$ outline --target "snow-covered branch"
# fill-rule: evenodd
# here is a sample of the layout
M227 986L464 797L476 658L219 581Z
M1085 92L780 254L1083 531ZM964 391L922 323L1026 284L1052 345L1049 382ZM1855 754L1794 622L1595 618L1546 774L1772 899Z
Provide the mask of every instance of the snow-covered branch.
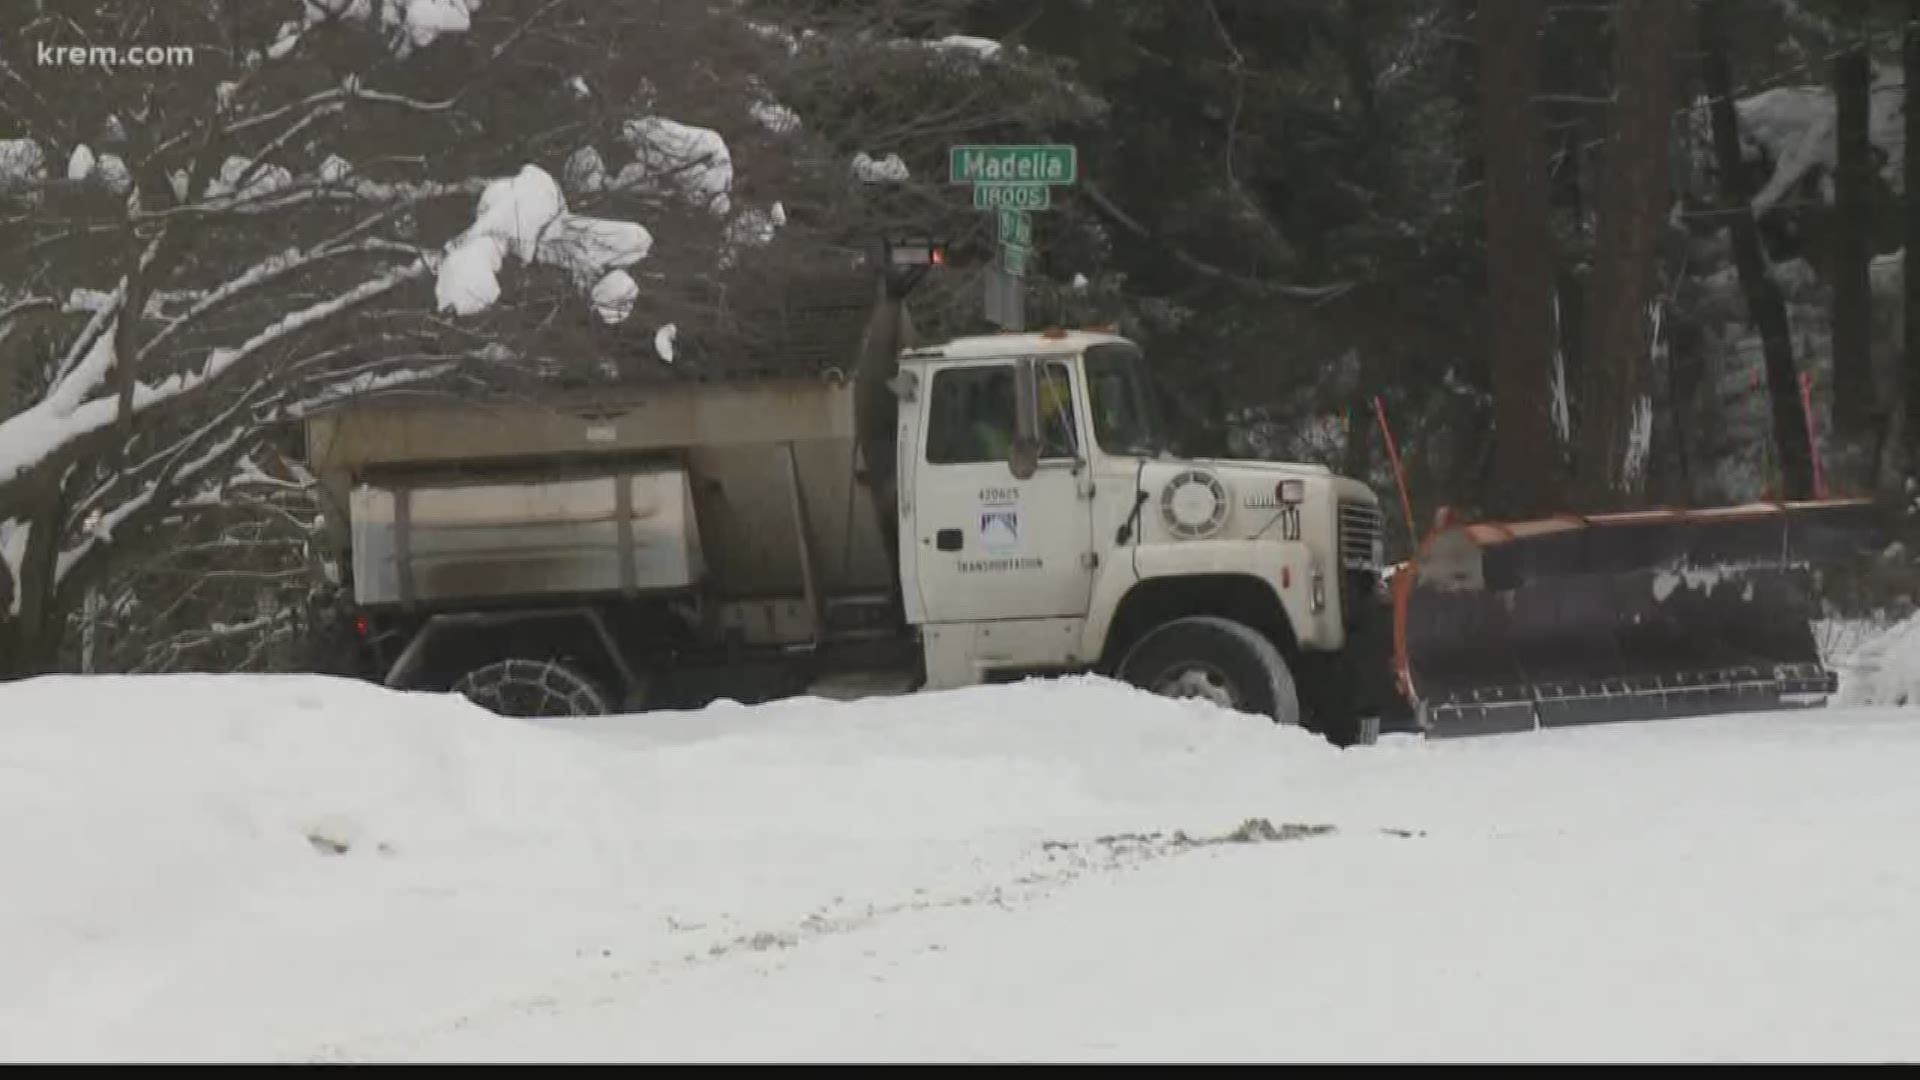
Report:
M63 404L69 400L75 404L103 378L111 360L111 352L102 354L101 349L111 349L114 326L120 305L125 301L127 282L123 277L114 290L93 307L93 315L74 340L56 369L54 388L48 399L57 399ZM92 385L70 386L70 380L80 377L79 370L91 358L97 358L104 366L99 367Z
M59 553L53 578L56 587L65 582L72 569L95 550L99 544L112 542L113 532L134 516L155 506L157 500L179 481L192 478L233 450L253 433L246 429L235 430L193 459L177 464L143 486L141 491L91 520L85 536L79 543Z
M255 652L266 643L293 634L297 624L297 613L288 607L236 623L216 622L206 627L179 631L148 646L143 657L129 670L138 674L164 673L175 669L188 654L215 645L238 640L253 639ZM228 665L228 670L243 671L249 668L250 658Z
M119 403L111 397L79 400L101 380L114 361L111 335L101 333L88 357L57 392L12 418L0 422L0 484L10 483L72 444L113 424L120 413ZM424 259L411 264L389 271L329 299L295 311L236 346L216 348L204 359L199 371L178 373L155 383L136 382L127 408L136 414L205 388L268 347L425 275L429 269Z
M137 355L136 364L143 362L183 328L191 326L213 309L231 301L245 293L327 260L348 256L381 254L420 257L419 250L377 238L342 244L337 237L305 251L290 248L267 257L228 281L203 294L188 310L173 318L143 344Z
M50 297L35 296L19 299L0 306L0 334L4 332L14 319L34 311L57 310L63 306L60 302Z

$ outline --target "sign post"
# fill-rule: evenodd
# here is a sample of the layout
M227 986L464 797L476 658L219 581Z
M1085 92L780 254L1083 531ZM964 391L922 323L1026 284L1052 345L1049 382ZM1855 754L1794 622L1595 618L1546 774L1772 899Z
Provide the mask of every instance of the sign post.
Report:
M1078 181L1078 148L1064 144L1028 145L965 145L950 147L950 183L972 185L975 209L995 212L997 257L986 278L986 318L1008 330L1024 329L1024 278L1032 255L1034 227L1031 212L1051 209L1053 188L1072 185Z

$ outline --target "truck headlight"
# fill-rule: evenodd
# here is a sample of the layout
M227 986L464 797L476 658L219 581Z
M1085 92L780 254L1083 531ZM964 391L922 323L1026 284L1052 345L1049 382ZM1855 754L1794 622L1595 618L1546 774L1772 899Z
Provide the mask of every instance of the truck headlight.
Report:
M1279 502L1284 505L1297 505L1305 501L1306 485L1304 480L1296 479L1287 479L1279 482L1276 488L1276 496Z

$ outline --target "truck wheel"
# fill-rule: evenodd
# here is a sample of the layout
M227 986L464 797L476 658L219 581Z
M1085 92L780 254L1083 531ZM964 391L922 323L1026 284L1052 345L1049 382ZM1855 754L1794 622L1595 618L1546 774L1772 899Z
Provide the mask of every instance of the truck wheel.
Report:
M1177 619L1151 630L1128 652L1117 670L1121 680L1165 697L1200 698L1237 711L1268 716L1279 723L1293 725L1300 722L1300 707L1294 680L1281 654L1270 640L1244 624L1217 617L1203 616Z
M607 715L613 711L606 695L596 682L562 661L507 659L485 665L460 677L450 689L491 712L512 718L559 718Z

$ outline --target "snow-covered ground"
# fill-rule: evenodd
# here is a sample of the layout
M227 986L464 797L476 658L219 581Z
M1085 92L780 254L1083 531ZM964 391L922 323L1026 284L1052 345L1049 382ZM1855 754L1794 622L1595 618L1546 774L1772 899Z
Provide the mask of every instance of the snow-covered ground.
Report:
M1816 638L1826 662L1840 676L1836 703L1849 706L1920 706L1920 617L1889 624L1880 620L1834 620L1815 623Z
M842 704L808 701L558 725L506 722L456 700L311 677L50 678L0 686L0 1059L1920 1059L1920 850L1907 835L1920 815L1920 711L1842 708L1427 744L1404 738L1342 753L1303 733L1086 679Z

